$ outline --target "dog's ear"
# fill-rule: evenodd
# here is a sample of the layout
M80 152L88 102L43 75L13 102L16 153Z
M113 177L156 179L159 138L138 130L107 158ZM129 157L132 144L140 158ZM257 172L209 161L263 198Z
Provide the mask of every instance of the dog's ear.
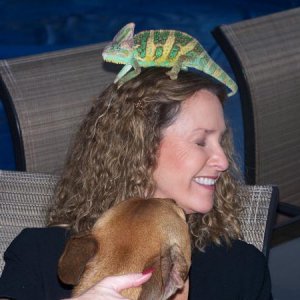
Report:
M97 252L98 246L97 242L93 236L89 234L85 234L78 236L74 236L70 238L66 245L63 253L59 260L58 269L58 275L61 281L67 284L76 285L79 281L87 263L95 254Z
M176 244L169 248L167 255L162 261L163 276L164 284L164 293L162 299L167 299L174 294L178 290L183 288L186 280L188 276L190 263L187 262L183 254L182 249Z
M167 299L175 293L179 289L183 288L186 279L188 275L190 265L186 260L180 247L176 244L166 249L160 256L155 258L147 264L145 269L150 268L154 268L153 274L149 281L148 281L142 286L142 290L140 295L138 299L158 299L163 300Z

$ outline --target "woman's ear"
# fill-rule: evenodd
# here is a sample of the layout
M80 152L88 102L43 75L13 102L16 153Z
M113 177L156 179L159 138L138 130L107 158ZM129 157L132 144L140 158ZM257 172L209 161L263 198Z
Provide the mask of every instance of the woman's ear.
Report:
M95 238L90 234L83 234L85 235L75 236L70 238L66 245L63 253L59 260L58 267L58 275L61 281L66 284L74 285L78 284L82 274L88 261L95 255L98 249L98 244Z

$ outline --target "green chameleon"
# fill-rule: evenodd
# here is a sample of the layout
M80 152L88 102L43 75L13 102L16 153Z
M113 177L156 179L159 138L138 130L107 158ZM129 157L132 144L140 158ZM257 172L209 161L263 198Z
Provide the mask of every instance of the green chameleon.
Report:
M198 41L188 34L174 30L155 30L143 31L134 35L135 23L129 23L122 28L116 35L111 43L106 46L102 54L105 61L125 65L118 74L114 82L120 86L127 81L137 76L141 71L141 67L169 67L172 69L166 73L172 80L176 79L180 70L186 70L190 67L201 71L213 77L227 86L231 91L228 96L234 95L237 90L237 85L212 59Z

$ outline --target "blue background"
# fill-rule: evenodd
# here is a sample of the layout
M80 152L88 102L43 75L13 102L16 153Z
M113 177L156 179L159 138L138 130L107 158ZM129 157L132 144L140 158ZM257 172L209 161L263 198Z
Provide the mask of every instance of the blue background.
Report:
M232 71L225 57L210 33L216 26L227 23L231 23L264 15L300 6L300 0L268 0L264 1L228 0L202 0L194 1L190 0L156 1L131 0L125 1L67 0L26 0L22 1L10 0L0 0L0 59L6 59L94 43L111 40L117 31L125 24L131 22L136 23L136 32L148 29L175 29L187 32L199 40L213 58L218 63L233 77ZM236 149L241 161L241 166L243 170L243 130L239 94L229 99L225 107L225 114L234 131ZM15 169L14 152L11 141L11 137L6 116L1 101L0 103L0 169Z

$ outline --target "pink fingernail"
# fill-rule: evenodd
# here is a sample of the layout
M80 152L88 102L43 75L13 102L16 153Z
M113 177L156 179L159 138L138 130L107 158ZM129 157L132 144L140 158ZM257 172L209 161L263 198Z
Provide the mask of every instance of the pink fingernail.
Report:
M147 269L146 269L141 273L144 275L151 273L155 272L154 271L154 268L152 267Z

